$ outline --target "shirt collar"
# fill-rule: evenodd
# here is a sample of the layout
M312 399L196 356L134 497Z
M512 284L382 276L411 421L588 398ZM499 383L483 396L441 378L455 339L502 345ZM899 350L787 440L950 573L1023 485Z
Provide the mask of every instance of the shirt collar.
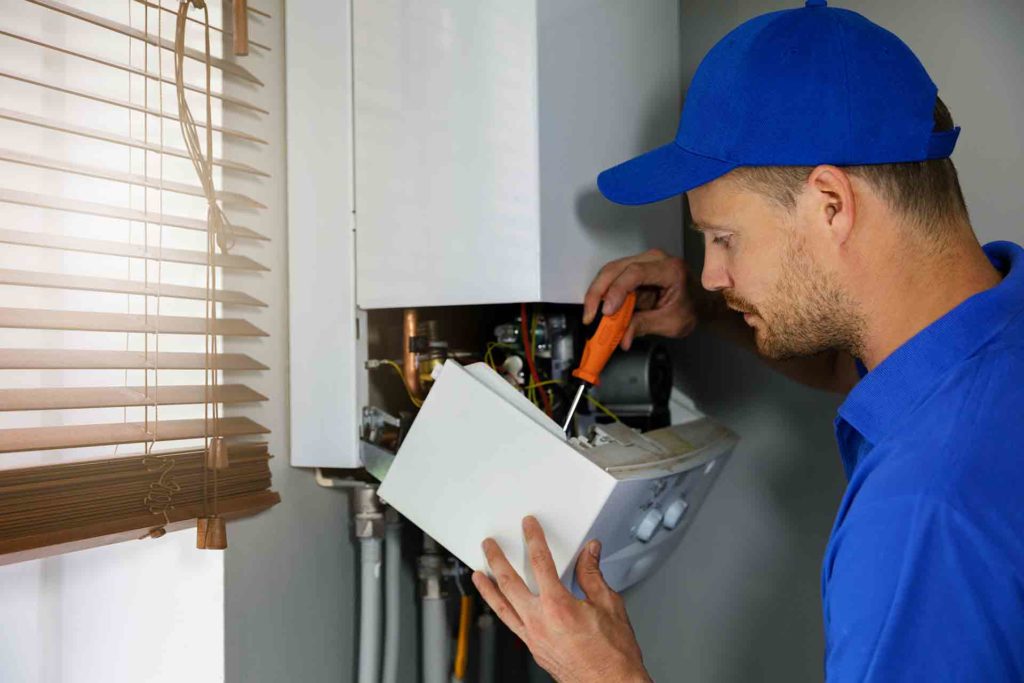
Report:
M876 444L891 432L900 418L926 398L938 380L949 370L967 358L1004 329L1016 315L1024 311L1024 248L1009 242L993 242L984 247L985 253L996 268L1006 276L998 286L973 295L907 341L870 372L855 386L839 409L839 415L871 443Z

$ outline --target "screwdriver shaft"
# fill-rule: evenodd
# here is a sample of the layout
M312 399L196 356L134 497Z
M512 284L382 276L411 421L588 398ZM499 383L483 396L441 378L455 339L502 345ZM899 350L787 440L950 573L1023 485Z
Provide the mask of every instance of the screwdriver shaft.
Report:
M566 417L565 423L563 426L563 432L567 433L576 409L581 399L586 386L585 384L581 383L572 402Z

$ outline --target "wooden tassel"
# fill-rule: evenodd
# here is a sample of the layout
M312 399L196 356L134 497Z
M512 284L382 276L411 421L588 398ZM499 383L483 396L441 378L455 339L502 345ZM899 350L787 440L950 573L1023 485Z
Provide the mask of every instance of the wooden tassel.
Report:
M228 450L224 438L220 436L212 437L207 451L206 466L209 470L223 470L229 467Z
M215 516L213 517L201 517L197 519L197 549L212 549L221 550L226 549L227 545L226 532L226 525L224 519L220 517Z
M244 56L249 54L248 23L247 0L233 0L233 53L237 56Z

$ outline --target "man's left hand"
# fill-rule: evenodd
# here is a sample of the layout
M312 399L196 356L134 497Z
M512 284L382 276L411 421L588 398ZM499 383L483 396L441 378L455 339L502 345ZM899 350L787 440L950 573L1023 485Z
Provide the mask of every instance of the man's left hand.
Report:
M523 527L529 557L537 582L540 595L534 595L508 561L502 550L493 539L484 540L483 549L495 581L478 571L473 574L473 582L482 596L503 622L527 645L537 662L560 683L621 682L650 682L643 664L641 652L621 599L605 582L599 568L600 543L592 540L580 554L576 568L577 582L586 595L586 600L578 600L564 587L559 579L542 527L534 517L525 517Z

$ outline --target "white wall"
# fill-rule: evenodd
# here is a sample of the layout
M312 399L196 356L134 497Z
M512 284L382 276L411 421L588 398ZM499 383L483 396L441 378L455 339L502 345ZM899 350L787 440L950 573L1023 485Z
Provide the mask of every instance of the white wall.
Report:
M209 683L223 680L224 614L223 554L195 550L195 531L187 530L166 535L157 541L141 541L97 548L39 561L24 562L0 568L0 679L7 683L174 683L182 681Z

